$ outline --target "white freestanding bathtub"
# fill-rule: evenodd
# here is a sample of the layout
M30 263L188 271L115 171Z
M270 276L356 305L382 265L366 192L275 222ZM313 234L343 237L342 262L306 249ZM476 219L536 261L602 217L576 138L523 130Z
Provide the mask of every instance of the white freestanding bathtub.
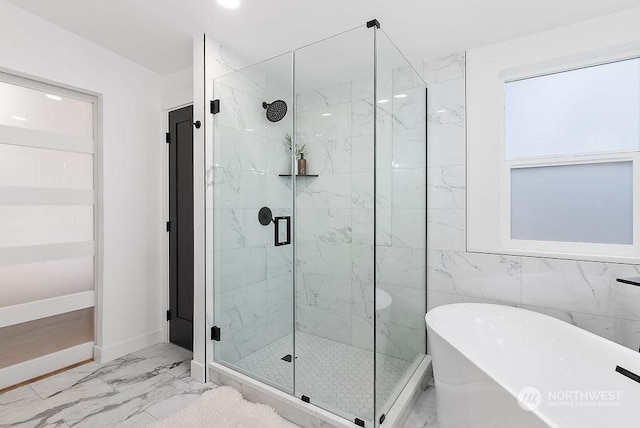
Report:
M616 371L617 365L640 376L640 354L610 341L552 317L522 309L498 305L464 303L441 306L430 310L425 317L433 361L439 427L597 427L640 427L640 377L637 381Z

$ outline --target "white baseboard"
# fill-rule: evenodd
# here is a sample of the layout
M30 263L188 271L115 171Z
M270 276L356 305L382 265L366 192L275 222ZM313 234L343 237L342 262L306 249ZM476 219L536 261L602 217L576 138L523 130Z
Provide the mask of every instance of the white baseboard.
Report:
M206 382L206 366L192 359L191 364L191 377L203 383Z
M117 344L105 347L101 347L95 346L94 351L94 357L97 363L102 364L123 356L140 350L146 348L155 344L164 342L163 337L163 330L161 329L154 332L136 337L132 339L118 343Z
M69 366L93 358L94 341L82 344L34 359L21 363L0 369L0 389L15 385Z

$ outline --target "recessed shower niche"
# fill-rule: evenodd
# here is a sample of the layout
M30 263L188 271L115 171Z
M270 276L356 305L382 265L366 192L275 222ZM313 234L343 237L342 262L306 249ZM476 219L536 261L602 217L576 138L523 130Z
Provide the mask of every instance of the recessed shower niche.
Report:
M219 111L213 115L213 132L206 142L208 173L213 184L207 195L207 279L213 287L213 313L206 314L219 333L214 345L213 361L359 424L378 426L426 355L425 315L426 298L426 85L380 27L364 24L349 31L214 79L212 96L219 101ZM307 176L296 175L296 165L301 152L307 162ZM268 207L272 217L260 222L259 211Z

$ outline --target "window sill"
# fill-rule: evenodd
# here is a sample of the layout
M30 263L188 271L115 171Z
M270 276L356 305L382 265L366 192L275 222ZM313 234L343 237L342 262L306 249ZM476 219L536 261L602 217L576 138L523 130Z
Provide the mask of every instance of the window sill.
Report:
M640 264L640 257L632 257L590 254L570 253L538 251L500 248L495 250L480 250L466 249L469 253L498 255L507 256L514 256L538 258L568 260L603 263L626 264L632 265L635 264Z

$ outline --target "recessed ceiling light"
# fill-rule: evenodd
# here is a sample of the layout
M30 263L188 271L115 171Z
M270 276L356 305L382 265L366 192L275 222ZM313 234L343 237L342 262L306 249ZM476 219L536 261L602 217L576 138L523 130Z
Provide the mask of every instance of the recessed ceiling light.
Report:
M217 0L217 3L223 7L231 9L235 9L239 7L240 5L240 0Z
M396 98L403 98L407 97L407 94L398 94L393 96Z
M320 116L327 117L332 116L332 113L322 113L322 115Z
M244 131L249 132L253 132L256 130L252 128L245 128Z
M435 111L437 112L435 113L443 113L449 111L446 109L440 109Z
M46 97L52 100L59 101L63 100L62 99L62 98L56 95L50 94L46 94Z
M386 103L390 101L389 99L382 99L377 102L379 103Z
M27 119L23 117L19 116L11 116L12 119L19 121L26 121Z

